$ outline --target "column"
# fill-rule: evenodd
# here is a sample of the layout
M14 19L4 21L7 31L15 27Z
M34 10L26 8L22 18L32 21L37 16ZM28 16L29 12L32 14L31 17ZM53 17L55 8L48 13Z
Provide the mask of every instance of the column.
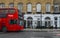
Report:
M27 27L27 19L26 21L26 29Z
M34 30L35 27L35 20L32 20L32 24Z
M55 27L55 18L53 16L53 27Z
M55 27L54 20L53 21L53 27Z
M57 26L58 28L59 26L59 17L58 15Z

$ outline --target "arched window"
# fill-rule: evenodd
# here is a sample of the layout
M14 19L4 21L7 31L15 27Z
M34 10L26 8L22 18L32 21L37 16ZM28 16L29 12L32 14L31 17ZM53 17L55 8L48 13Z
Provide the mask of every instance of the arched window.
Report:
M23 6L23 4L22 3L18 3L18 9L21 13L22 12Z
M50 4L46 4L46 12L50 12Z
M59 5L54 5L54 12L57 13L59 12Z
M5 6L5 4L4 3L0 3L0 8L4 8Z
M14 6L14 3L10 3L9 6L11 8L15 7Z
M32 5L33 4L29 3L27 5L27 12L32 12Z
M36 12L41 12L41 4L37 4L36 7Z

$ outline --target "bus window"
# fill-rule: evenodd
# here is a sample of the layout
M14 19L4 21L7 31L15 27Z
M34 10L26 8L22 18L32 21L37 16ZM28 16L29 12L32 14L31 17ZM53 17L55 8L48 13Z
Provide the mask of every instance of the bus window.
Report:
M3 13L8 13L8 10L0 10L1 15Z
M9 12L10 13L14 13L16 11L14 9L10 9Z
M2 9L0 9L0 18L6 18L7 16L8 10Z

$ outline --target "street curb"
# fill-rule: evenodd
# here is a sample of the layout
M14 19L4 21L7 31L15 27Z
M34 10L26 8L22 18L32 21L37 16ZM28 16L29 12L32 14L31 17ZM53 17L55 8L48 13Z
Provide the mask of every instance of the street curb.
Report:
M56 31L60 31L60 29L24 29L23 31L29 32L33 31L34 32L51 32Z

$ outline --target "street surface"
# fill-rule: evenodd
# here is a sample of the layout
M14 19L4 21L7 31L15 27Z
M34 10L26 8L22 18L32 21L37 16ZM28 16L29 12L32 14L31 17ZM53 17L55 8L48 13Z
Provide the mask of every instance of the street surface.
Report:
M45 31L47 32L41 31L42 32L37 32L29 31L31 32L27 31L28 32L24 31L22 32L8 32L6 33L0 32L0 38L60 38L60 32L51 32Z

